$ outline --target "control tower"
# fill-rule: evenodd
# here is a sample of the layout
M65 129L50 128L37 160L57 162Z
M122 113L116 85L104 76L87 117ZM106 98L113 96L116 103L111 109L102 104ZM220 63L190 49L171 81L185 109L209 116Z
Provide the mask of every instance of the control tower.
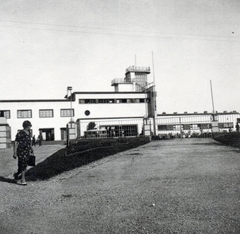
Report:
M145 67L131 66L126 69L126 70L124 79L117 79L112 80L112 84L111 85L115 87L115 92L124 91L143 92L148 88L147 75L150 74L150 67Z

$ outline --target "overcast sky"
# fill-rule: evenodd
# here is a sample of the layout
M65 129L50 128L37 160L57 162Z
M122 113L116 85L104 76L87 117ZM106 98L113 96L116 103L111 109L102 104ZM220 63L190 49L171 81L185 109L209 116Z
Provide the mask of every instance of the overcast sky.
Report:
M7 99L60 99L65 96L67 86L72 86L74 91L114 91L110 81L115 78L124 78L126 67L136 64L140 66L150 66L152 72L148 78L149 83L153 81L153 70L152 51L154 60L154 71L156 84L158 113L166 112L170 113L175 112L212 111L210 80L212 81L215 109L219 111L240 111L240 0L88 0L0 0L0 75L1 79L0 94L0 100Z

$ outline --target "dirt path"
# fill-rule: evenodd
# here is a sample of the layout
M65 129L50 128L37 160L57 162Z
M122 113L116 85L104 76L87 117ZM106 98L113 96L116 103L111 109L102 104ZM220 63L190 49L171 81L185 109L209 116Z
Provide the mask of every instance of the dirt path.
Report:
M106 234L115 233L119 234L134 233L240 233L240 200L239 193L240 185L239 181L240 175L240 151L230 147L222 146L210 139L183 139L185 140L155 141L143 146L105 158L90 164L59 175L48 180L31 182L25 187L10 183L7 179L10 174L5 172L13 170L14 164L3 161L7 165L2 175L5 179L0 181L0 206L1 210L0 221L0 233L7 234L21 233L26 234L34 233L59 234L85 233L89 234L98 233Z

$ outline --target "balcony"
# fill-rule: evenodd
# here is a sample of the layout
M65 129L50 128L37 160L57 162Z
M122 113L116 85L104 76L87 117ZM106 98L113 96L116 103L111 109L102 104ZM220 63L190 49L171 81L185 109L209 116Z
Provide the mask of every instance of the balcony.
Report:
M132 84L132 82L128 81L127 81L123 78L116 78L111 81L111 86L114 86L120 84Z

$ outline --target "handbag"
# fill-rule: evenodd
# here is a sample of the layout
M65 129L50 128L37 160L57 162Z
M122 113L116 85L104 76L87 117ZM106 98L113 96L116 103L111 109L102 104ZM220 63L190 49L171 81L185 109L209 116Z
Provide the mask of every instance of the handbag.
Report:
M36 161L36 157L34 155L30 155L28 162L28 166L35 166Z

